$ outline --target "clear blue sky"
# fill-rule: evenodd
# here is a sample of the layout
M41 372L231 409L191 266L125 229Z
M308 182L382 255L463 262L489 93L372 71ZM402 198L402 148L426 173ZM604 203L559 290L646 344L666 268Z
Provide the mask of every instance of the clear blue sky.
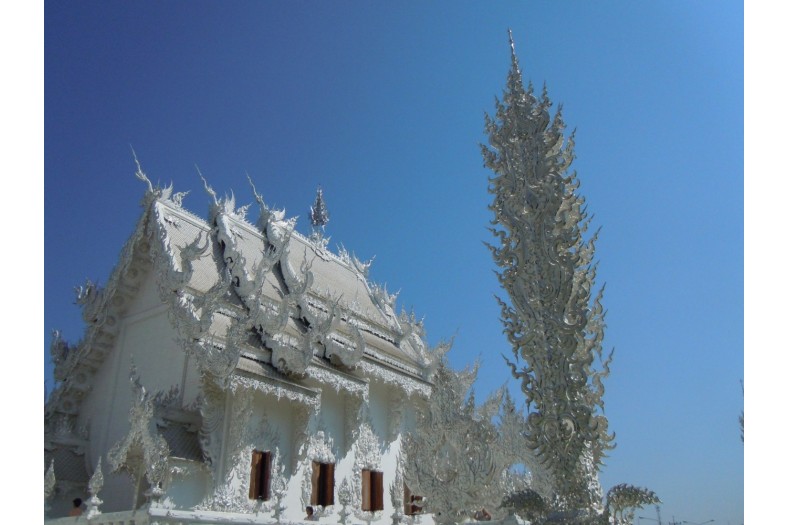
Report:
M307 212L321 184L331 217L326 233L362 258L374 257L371 278L401 292L398 303L424 317L430 342L457 335L449 360L457 368L482 359L477 396L485 396L510 376L500 355L508 352L493 295L500 291L484 241L490 241L487 180L478 145L484 141L483 116L501 94L510 62L506 28L512 29L525 79L563 105L568 128L577 127L576 166L595 226L601 227L598 281L606 283L607 349L616 348L612 373L606 384L606 412L617 443L601 475L604 489L622 481L654 489L663 500L663 519L743 523L743 450L736 419L742 407L743 344L743 3L724 1L637 2L265 2L103 1L45 2L45 133L44 328L42 350L47 388L53 386L48 351L50 329L59 328L74 343L83 332L72 289L87 277L104 283L139 215L144 186L133 177L132 145L149 177L190 192L184 206L204 217L209 206L194 164L219 193L234 191L240 204L254 201L245 177L248 172L267 201L300 216L299 229L307 232ZM657 517L653 507L637 515Z

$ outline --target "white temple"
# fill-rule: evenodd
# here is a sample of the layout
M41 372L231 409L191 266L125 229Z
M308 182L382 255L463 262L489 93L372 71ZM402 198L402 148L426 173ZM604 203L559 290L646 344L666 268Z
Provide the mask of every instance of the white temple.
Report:
M247 207L236 208L233 196L221 198L206 184L213 201L207 221L182 208L182 194L154 187L140 169L136 175L148 185L140 219L105 287L100 288L89 282L77 291L86 327L83 339L71 346L55 331L51 349L57 384L45 407L45 512L48 523L138 524L155 523L297 523L305 520L308 505L322 523L405 523L418 508L402 479L402 435L415 426L415 409L431 396L432 376L449 345L428 349L422 324L411 315L395 313L395 297L368 279L369 264L344 251L331 253L321 232L328 218L320 191L311 215L313 232L309 238L298 233L282 211L270 209L255 191L261 212L256 223L246 219ZM69 517L75 497L83 500L81 518ZM419 522L430 523L429 516L419 516Z

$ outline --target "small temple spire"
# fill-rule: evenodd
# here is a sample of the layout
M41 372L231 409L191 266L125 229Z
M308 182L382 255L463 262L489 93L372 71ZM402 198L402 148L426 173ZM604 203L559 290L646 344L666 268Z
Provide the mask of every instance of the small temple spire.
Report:
M519 63L516 54L515 48L515 44L513 38L513 33L510 27L508 30L508 35L511 52L512 67L516 72L519 76L520 72Z
M318 187L315 202L310 208L310 220L312 225L315 230L319 228L324 230L326 225L329 221L329 216L325 202L323 198L322 188Z

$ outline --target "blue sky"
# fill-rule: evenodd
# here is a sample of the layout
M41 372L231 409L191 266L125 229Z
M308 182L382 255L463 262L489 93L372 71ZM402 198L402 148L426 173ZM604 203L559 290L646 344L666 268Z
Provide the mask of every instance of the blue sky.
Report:
M617 443L601 475L604 488L623 482L650 487L663 499L662 517L693 522L743 523L743 450L736 419L742 407L743 349L743 10L741 2L397 2L50 2L45 2L44 185L44 320L41 356L48 388L53 384L48 356L49 330L59 328L72 343L81 338L82 326L72 289L87 277L104 283L138 217L144 186L133 177L132 145L149 177L190 192L184 206L205 217L209 205L194 165L220 194L233 190L240 204L254 201L245 176L248 172L267 201L299 216L299 230L308 231L308 209L320 184L331 216L326 233L364 260L375 256L370 277L400 292L398 304L424 317L430 342L456 336L449 360L457 368L482 359L477 395L484 396L510 377L500 355L509 353L493 295L500 291L484 241L490 241L486 168L482 166L483 117L502 93L510 62L506 28L512 28L524 77L563 106L568 128L577 128L575 164L595 227L602 227L597 249L599 283L606 283L607 349L616 348L611 375L606 384L606 412ZM656 517L653 506L637 515Z

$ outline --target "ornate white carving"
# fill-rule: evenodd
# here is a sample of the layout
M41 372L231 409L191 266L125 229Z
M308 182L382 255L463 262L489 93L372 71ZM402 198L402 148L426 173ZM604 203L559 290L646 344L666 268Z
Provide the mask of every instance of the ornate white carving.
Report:
M82 315L85 322L89 324L98 322L101 315L105 313L105 305L104 301L105 297L104 291L91 281L87 279L84 287L80 286L75 288L76 300L76 304L82 307Z
M45 473L44 478L44 507L45 515L49 512L50 508L48 503L50 499L54 492L56 484L56 479L54 469L54 459L52 459L48 468Z
M224 472L214 488L213 494L208 497L198 506L199 508L229 512L250 513L255 509L249 504L248 495L249 486L248 469L250 454L252 448L247 437L250 419L252 415L252 397L247 390L232 397L232 412L228 415L230 424L226 436L226 442L227 458Z
M364 339L357 325L348 319L347 325L351 333L351 337L348 338L335 331L327 335L324 340L325 352L326 357L336 364L341 364L349 368L354 368L362 358L364 354L366 346Z
M478 368L457 373L451 370L442 362L435 375L435 387L425 411L419 414L415 432L405 436L403 447L408 464L404 474L406 483L416 493L425 496L425 511L436 513L435 520L440 523L454 522L463 514L483 507L492 510L498 507L503 496L500 484L502 473L509 465L500 452L500 438L492 419L495 400L476 409L473 395L469 393Z
M303 375L312 359L312 351L308 343L308 339L294 337L289 334L283 332L272 335L265 335L263 339L267 346L271 347L272 353L272 364L279 370L288 375Z
M348 478L344 477L340 485L338 492L338 498L342 508L339 513L339 521L342 525L346 525L349 517L353 514L352 510L350 508L354 503L354 497L355 489L351 484Z
M361 422L355 431L353 448L354 456L354 461L350 483L352 489L351 506L354 515L360 520L369 522L379 519L383 511L366 511L361 509L362 487L362 470L381 471L381 442L372 427L368 412L368 406L362 408Z
M306 445L310 434L309 429L311 423L317 415L317 410L310 410L308 406L301 405L296 407L293 413L293 432L294 450L298 450L297 454L293 454L291 468L295 470L298 462L306 456L308 447Z
M202 425L199 432L199 439L205 462L215 468L221 452L221 432L224 422L224 401L227 394L218 387L211 379L203 377L201 381L202 391L199 401L199 411L201 415Z
M302 480L301 494L303 507L311 505L312 483L311 475L312 469L312 462L335 464L337 455L333 438L326 433L322 428L309 436L303 447L305 451L303 454L302 469L304 474ZM312 505L316 517L328 516L332 514L334 505L324 507L319 505ZM321 421L318 426L323 426Z
M98 492L102 489L104 481L101 463L101 457L99 457L96 468L88 483L88 487L90 496L87 502L87 508L86 518L89 520L101 514L99 507L103 502L98 497Z
M368 384L363 380L320 366L311 366L307 371L307 376L334 390L338 393L343 391L349 394L366 400L368 396Z
M286 490L286 480L279 445L280 437L278 432L268 421L264 413L257 428L250 427L250 419L254 410L253 399L253 389L239 390L235 397L234 407L228 439L228 444L230 448L227 472L223 482L215 490L213 495L200 504L199 508L244 513L272 512L276 518L284 511L283 500ZM250 478L249 462L254 449L273 451L271 467L271 499L264 501L252 500L248 498Z
M338 250L338 258L357 273L357 277L365 280L369 277L369 273L371 265L374 260L374 257L368 261L364 262L357 258L355 254L351 254L344 246L340 244Z
M275 449L271 470L271 485L273 517L279 522L281 515L285 511L285 506L283 501L287 488L287 479L284 474L284 463L282 460L278 445Z
M327 434L325 430L318 430L315 434L309 437L306 452L306 456L309 461L314 461L320 463L336 463L336 454L334 440Z
M344 424L345 422L344 434L349 440L354 438L356 429L357 422L363 417L363 409L368 403L368 394L366 391L363 396L359 396L347 397L345 400L345 413Z
M404 507L404 484L402 472L403 460L402 454L399 454L397 460L397 464L394 481L390 487L390 498L394 512L392 515L392 525L398 525L404 522L406 518L403 511Z
M235 393L241 390L254 390L274 397L279 400L284 399L304 405L314 412L319 407L320 401L319 396L313 393L300 391L293 388L287 388L284 383L278 383L274 384L256 379L237 375L233 375L229 382L228 387L231 392Z
M574 159L574 136L564 139L564 125L560 107L551 121L549 110L552 104L545 90L540 98L535 97L532 86L525 89L510 33L511 67L502 101L496 101L496 118L486 117L485 126L490 146L481 146L485 165L494 172L488 188L494 199L490 207L494 214L492 231L498 243L489 246L499 271L499 280L509 297L509 302L499 299L502 321L516 360L508 363L515 378L521 381L527 402L532 408L525 428L527 444L554 481L558 511L599 508L601 494L593 488L603 456L612 446L612 437L607 432L607 421L602 412L603 378L608 375L610 358L603 359L604 313L601 303L602 291L592 300L596 267L593 261L596 234L584 240L589 224L582 197L577 192L579 182L570 167Z
M366 360L362 360L358 366L366 375L374 377L383 381L384 383L394 385L401 389L406 395L409 398L415 395L429 398L432 388L429 383L415 379L403 374L395 372L388 368L374 364Z
M388 429L387 427L389 441L394 441L400 433L402 419L407 407L407 401L401 390L397 389L392 389L390 393L388 421Z
M203 462L199 462L191 460L179 458L170 458L170 467L167 480L164 486L171 486L172 480L178 478L189 479L199 475L210 475L211 470L209 465Z
M167 459L169 455L169 449L165 440L158 432L155 425L154 412L154 407L151 396L141 384L135 368L132 364L131 376L132 402L129 413L130 428L126 436L112 447L107 455L113 472L127 471L137 485L143 474L151 487L151 494L154 499L154 504L160 494L162 482L168 471Z
M369 283L369 289L373 300L378 307L385 315L391 319L396 319L396 315L395 310L396 306L396 302L399 292L393 294L389 294L385 285L381 286L374 283Z
M65 379L65 375L62 373L64 368L63 365L74 352L74 348L70 347L68 343L63 339L59 330L52 330L52 340L50 344L50 354L54 367L55 381L61 381Z

